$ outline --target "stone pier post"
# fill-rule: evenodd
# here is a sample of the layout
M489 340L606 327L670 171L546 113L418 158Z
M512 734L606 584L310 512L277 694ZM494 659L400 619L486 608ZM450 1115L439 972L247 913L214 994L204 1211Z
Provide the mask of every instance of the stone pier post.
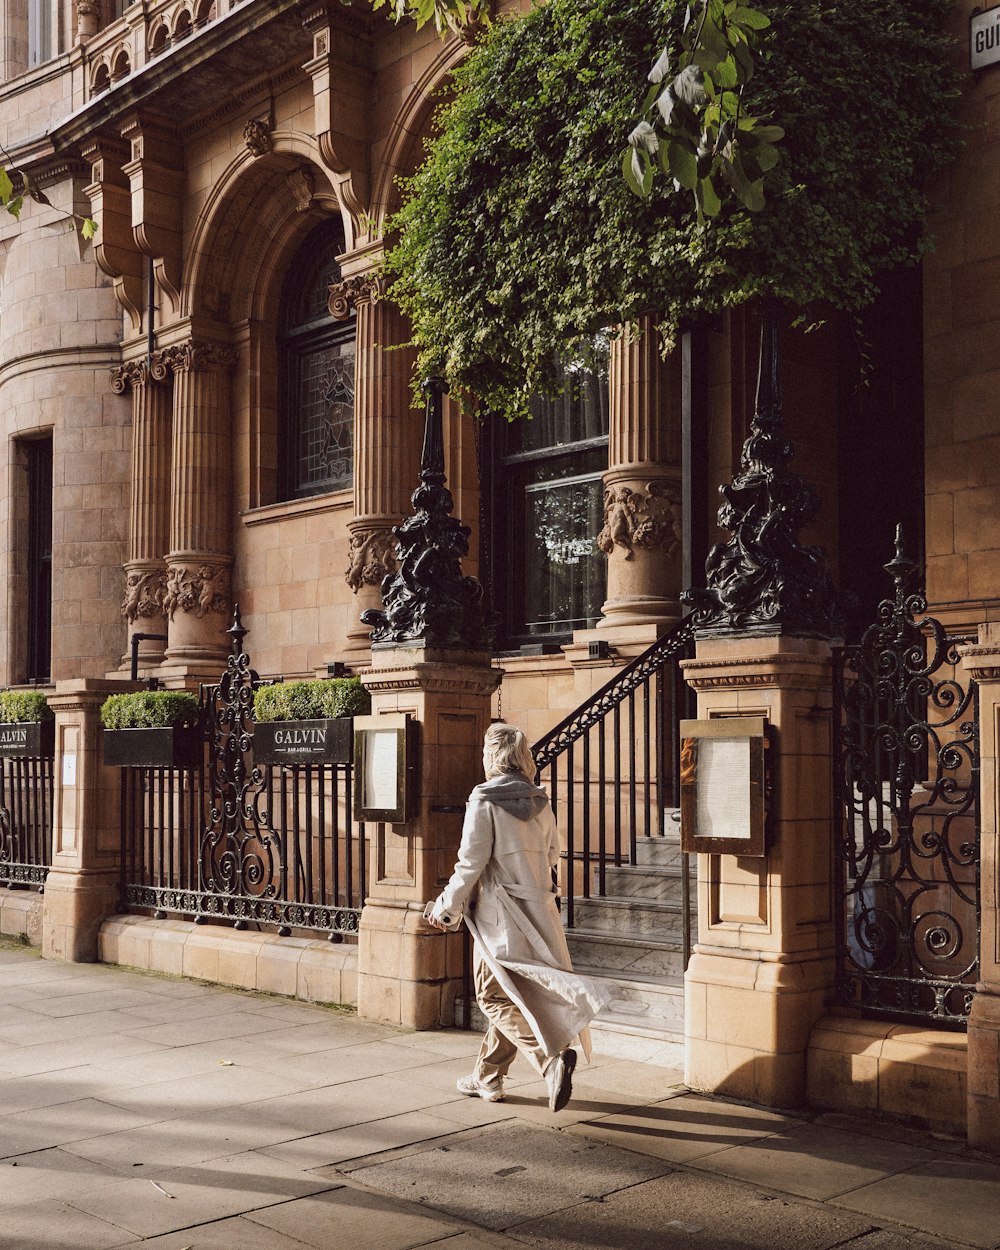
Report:
M358 1010L362 1018L419 1029L453 1025L455 1000L462 986L462 934L434 931L421 916L425 903L437 896L453 869L460 840L465 803L472 788L482 780L482 741L490 719L490 699L502 676L485 653L440 650L419 645L374 647L371 669L361 678L372 694L372 714L409 713L414 720L419 744L413 774L418 790L413 817L406 825L377 825L372 841L369 894L361 916L359 945ZM440 812L440 807L460 808L460 812Z
M220 666L224 666L229 648L226 630L231 610L231 448L229 372L236 359L232 349L214 344L191 341L165 350L162 357L173 369L173 420L171 462L170 549L168 554L164 609L168 622L167 667L198 676L217 676Z
M119 394L131 389L132 407L131 494L123 614L127 620L129 639L136 633L167 635L167 625L163 604L166 587L166 554L169 544L171 425L171 390L161 362L156 358L151 369L147 360L130 361L112 372L112 389ZM142 667L156 666L163 661L164 643L144 640L138 647ZM123 669L130 666L130 646L122 660Z
M980 811L980 879L981 885L980 978L972 1004L968 1028L968 1070L967 1101L969 1145L1000 1153L1000 831L1000 793L997 789L1000 765L1000 623L980 625L978 644L964 649L963 666L979 684Z
M98 957L98 935L102 922L118 910L120 859L120 769L102 764L99 709L107 695L138 688L115 680L79 679L59 682L49 700L56 717L54 836L52 863L46 881L43 902L42 956L77 962L95 962Z
M685 979L686 1082L692 1087L778 1107L795 1107L805 1101L807 1047L812 1026L822 1015L836 974L833 898L831 762L831 644L816 638L746 636L700 640L695 660L684 662L685 677L698 694L698 718L764 716L776 732L771 756L775 794L767 858L698 855L698 937Z
M367 654L370 648L370 631L359 623L362 611L381 608L380 584L386 575L396 570L395 542L391 530L409 510L409 498L419 470L421 419L412 402L411 387L415 352L399 347L409 338L401 313L393 303L382 298L384 280L368 270L331 286L329 307L334 317L346 317L352 305L356 312L354 515L348 526L350 537L346 580L356 596L353 625L347 631L346 652ZM344 270L350 273L350 263L344 260ZM371 256L366 256L363 263L370 266Z
M681 364L678 352L663 360L655 313L645 315L611 342L609 374L610 427L608 472L604 475L605 499L604 525L597 543L608 556L608 591L598 629L651 624L664 628L681 616L679 598L681 575Z

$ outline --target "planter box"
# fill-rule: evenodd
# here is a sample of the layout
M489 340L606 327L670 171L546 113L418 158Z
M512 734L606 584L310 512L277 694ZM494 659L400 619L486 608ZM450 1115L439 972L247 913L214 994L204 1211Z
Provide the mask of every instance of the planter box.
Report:
M352 717L295 721L261 721L254 725L254 763L265 765L282 765L336 763L349 763L352 759L353 748Z
M50 758L54 756L55 720L42 722L6 723L0 724L0 757L31 758L43 757Z
M200 727L173 726L169 727L102 730L103 763L123 767L197 767L203 763L203 739Z

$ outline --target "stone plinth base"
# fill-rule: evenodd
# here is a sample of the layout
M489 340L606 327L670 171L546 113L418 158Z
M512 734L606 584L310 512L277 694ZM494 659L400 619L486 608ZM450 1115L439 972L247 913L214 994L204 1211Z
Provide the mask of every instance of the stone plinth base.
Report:
M996 987L980 985L973 1000L968 1029L968 1143L973 1147L1000 1153L1000 1114L997 1109L1000 1102L1000 992Z
M100 961L144 970L189 977L247 990L283 995L304 1001L355 1006L357 998L357 946L331 943L325 938L281 937L273 933L243 931L212 924L199 925L177 919L158 920L137 915L115 915L100 928Z
M0 889L0 934L22 940L33 946L40 946L42 939L42 921L43 899L36 886L33 885L25 889Z
M358 1007L360 1017L371 1021L418 1029L431 1029L449 1026L454 1022L455 1001L462 989L462 932L444 934L430 928L422 917L422 906L369 901L363 909L359 945Z
M787 957L775 960L741 956L729 950L706 951L698 947L692 957L685 977L686 1082L691 1088L738 1098L770 1106L792 1108L806 1102L806 1048L813 1023L822 1012L832 976L831 960Z
M822 1018L811 1033L808 1054L808 1093L810 1106L853 1114L876 1113L918 1122L926 1128L963 1134L966 1126L966 1079L971 1040L961 1033L927 1029L884 1021L864 1020L856 1017L833 1015Z
M42 952L44 957L75 962L96 962L99 958L99 931L104 920L118 909L119 872L81 869L69 870L53 866L48 873L43 900Z

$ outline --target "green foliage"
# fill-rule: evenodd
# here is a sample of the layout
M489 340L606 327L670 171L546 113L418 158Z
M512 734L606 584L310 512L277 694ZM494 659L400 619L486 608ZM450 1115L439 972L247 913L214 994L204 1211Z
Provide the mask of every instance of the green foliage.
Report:
M405 204L394 220L401 239L386 261L394 297L410 317L420 356L417 376L444 371L454 390L479 396L486 408L513 418L525 415L532 393L558 390L558 355L583 350L597 327L626 323L648 310L662 312L665 337L671 341L682 321L770 295L801 309L818 299L852 311L871 302L881 272L916 258L926 178L951 155L957 136L949 111L958 91L944 30L950 0L851 0L757 0L774 29L767 32L768 57L745 87L742 107L750 117L773 117L785 131L756 131L770 150L761 165L768 210L748 214L731 195L719 206L699 179L703 222L692 199L690 163L675 153L680 193L670 177L651 180L649 197L637 199L622 178L622 140L637 124L632 102L641 100L649 70L664 47L679 50L688 0L549 0L523 16L494 25L456 74L458 92L438 113L439 134L424 165L405 187Z
M639 196L648 197L658 170L672 178L675 190L691 191L699 224L720 212L727 187L747 211L761 211L764 206L764 175L779 161L775 143L784 135L781 127L767 126L745 109L743 96L755 72L755 54L762 32L772 27L771 19L742 0L688 0L676 73L671 76L672 48L664 48L647 77L650 84L642 110L642 118L631 133L622 163L626 184Z
M357 677L293 681L260 687L254 694L254 718L258 721L282 721L336 718L368 714L371 706L370 695Z
M142 691L109 696L102 705L100 712L102 725L108 729L153 728L195 723L198 716L198 701L195 695L181 691Z
M49 706L45 695L39 691L22 691L2 690L0 694L0 723L8 724L17 723L34 723L52 720L54 714Z
M444 35L448 30L461 28L488 18L489 6L486 0L372 0L372 10L388 9L390 16L398 23L408 18L414 18L418 29L433 19L437 33Z

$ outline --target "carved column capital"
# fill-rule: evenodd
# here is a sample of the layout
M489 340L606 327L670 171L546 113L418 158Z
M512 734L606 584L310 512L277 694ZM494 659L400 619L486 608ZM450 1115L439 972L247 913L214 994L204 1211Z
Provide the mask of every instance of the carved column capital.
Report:
M164 615L164 600L166 592L166 573L162 565L144 562L126 564L125 596L120 611L131 626L138 620L146 620Z
M624 483L609 484L604 491L604 525L597 539L598 547L609 556L618 546L625 552L625 559L632 559L634 549L661 550L668 556L675 556L680 549L682 534L682 515L680 490L675 484L663 481L650 481L642 491Z
M228 369L235 365L238 357L234 349L223 345L193 340L184 343L168 347L159 353L161 367L164 371L168 368L175 372L189 372Z
M145 359L130 361L111 369L111 383L112 391L116 394L123 394L130 389L145 385L149 381L150 373Z
M328 308L332 317L337 320L347 320L358 304L368 302L373 304L384 297L387 284L383 274L372 272L351 277L330 285L329 290Z
M200 619L211 613L228 615L230 608L230 561L226 559L172 558L168 560L162 604L163 614L171 621L178 611Z
M390 527L377 528L358 528L351 532L349 546L349 563L344 579L356 595L364 585L380 586L384 577L397 572L396 541Z

